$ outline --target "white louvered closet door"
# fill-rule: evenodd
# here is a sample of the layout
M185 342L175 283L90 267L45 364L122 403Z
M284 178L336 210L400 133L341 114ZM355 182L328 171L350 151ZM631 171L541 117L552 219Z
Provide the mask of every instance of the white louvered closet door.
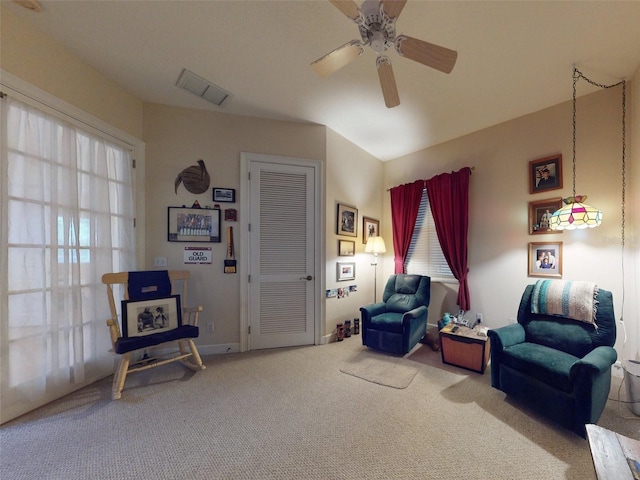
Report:
M268 163L252 162L250 170L251 214L250 239L251 265L249 289L250 306L249 311L250 339L251 349L257 349L314 344L314 293L316 280L314 275L315 227L314 208L315 188L314 169L309 167Z

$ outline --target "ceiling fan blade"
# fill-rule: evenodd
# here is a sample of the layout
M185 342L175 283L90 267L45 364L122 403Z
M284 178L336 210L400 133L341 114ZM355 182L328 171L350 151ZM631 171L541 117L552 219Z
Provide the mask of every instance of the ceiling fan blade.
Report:
M356 40L352 40L326 55L311 63L311 67L319 76L326 77L349 63L362 54L364 50L362 43Z
M452 71L457 59L457 52L453 50L430 43L404 35L401 35L396 38L395 46L398 53L403 56L420 63L448 74Z
M383 11L391 18L398 18L403 9L405 5L407 0L382 0L381 3L382 3Z
M392 108L399 105L400 101L394 76L390 60L385 56L379 56L377 59L376 64L378 71L381 86L385 102L386 108Z
M355 21L359 16L359 8L357 4L356 4L354 0L328 0L345 15L351 19Z

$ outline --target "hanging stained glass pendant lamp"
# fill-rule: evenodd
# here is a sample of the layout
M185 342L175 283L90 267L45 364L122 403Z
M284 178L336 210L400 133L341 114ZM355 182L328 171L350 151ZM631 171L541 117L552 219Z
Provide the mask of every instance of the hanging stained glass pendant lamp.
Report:
M590 228L598 227L602 221L603 215L601 211L584 203L587 197L586 195L576 195L575 185L576 175L576 84L579 79L582 78L592 85L602 88L611 88L622 84L623 86L623 156L623 163L625 154L625 109L626 111L625 81L612 85L602 85L594 82L583 75L578 69L574 67L573 76L573 191L573 196L563 199L565 206L553 213L550 219L549 225L551 230L568 230Z

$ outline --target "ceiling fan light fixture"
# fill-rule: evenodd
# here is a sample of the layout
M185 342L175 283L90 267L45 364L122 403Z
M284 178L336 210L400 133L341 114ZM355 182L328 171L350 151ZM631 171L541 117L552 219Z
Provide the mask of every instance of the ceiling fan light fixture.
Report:
M362 42L354 40L336 49L311 63L312 70L322 77L328 76L363 54L365 46L369 46L378 56L377 67L386 106L391 108L400 104L390 60L381 55L393 46L399 55L446 73L450 73L454 66L457 58L456 51L403 35L396 36L395 23L408 0L364 0L359 7L354 0L329 0L333 5L358 26Z
M230 95L230 93L192 72L184 68L176 83L177 86L186 90L220 107Z
M372 33L370 40L370 46L375 53L380 54L385 51L387 47L386 44L386 39L381 31L377 31Z

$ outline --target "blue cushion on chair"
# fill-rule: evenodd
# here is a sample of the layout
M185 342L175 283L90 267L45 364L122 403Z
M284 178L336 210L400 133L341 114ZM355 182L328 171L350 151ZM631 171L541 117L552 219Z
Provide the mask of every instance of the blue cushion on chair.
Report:
M402 313L386 312L379 315L372 317L370 321L371 328L382 331L402 334L404 326L402 320Z
M170 296L172 288L168 270L162 270L160 271L139 271L129 272L128 277L128 296L130 300L146 300Z
M199 335L199 327L191 325L182 325L181 327L164 332L143 336L126 338L122 337L118 338L115 345L115 352L121 354L140 349L151 347L166 342L188 338L197 338Z
M573 390L573 384L570 378L570 372L572 365L576 363L579 359L571 354L555 349L532 343L524 342L504 349L501 359L503 364L565 392L571 393Z

